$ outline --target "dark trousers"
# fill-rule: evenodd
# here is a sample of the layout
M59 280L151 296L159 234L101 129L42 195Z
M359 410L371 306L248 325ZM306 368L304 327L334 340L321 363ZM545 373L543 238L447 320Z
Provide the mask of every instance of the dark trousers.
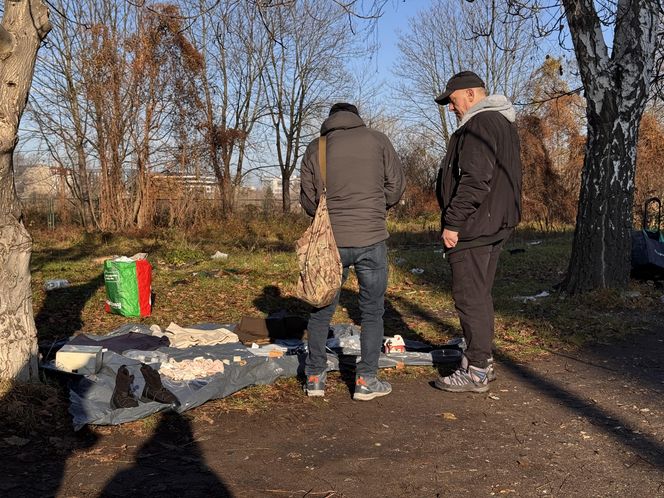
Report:
M384 298L387 286L388 268L386 243L383 241L367 247L340 247L339 251L343 267L343 282L346 282L350 265L354 266L359 286L359 306L361 314L361 358L357 365L356 374L366 376L375 376L378 368L378 363L384 332L383 328ZM309 351L305 365L305 375L314 375L325 372L327 364L326 344L330 322L339 302L339 292L332 303L326 307L315 310L310 316L307 329Z
M498 260L505 241L501 241L492 245L461 249L449 255L449 261L452 272L452 294L467 346L465 353L470 365L482 368L487 368L487 360L491 357L494 332L494 313L492 291Z

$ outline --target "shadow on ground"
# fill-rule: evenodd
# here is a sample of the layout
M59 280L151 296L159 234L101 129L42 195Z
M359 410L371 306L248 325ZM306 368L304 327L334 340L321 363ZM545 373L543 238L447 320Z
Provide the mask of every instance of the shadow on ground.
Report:
M112 477L106 484L100 495L109 497L144 496L163 496L196 497L206 496L225 497L232 496L224 483L207 464L198 443L193 434L191 425L186 416L173 412L165 412L150 439L143 444L135 455L135 462L128 468L122 470Z
M496 356L501 368L507 369L531 389L588 421L609 438L632 451L641 460L654 468L664 471L664 445L661 439L643 432L643 428L636 426L651 409L645 408L640 417L628 416L629 412L620 411L619 407L628 404L627 397L635 393L646 397L640 401L645 404L652 401L664 399L664 368L663 353L664 329L659 328L647 335L640 335L612 345L595 346L570 354L551 351L552 364L559 363L563 365L563 372L552 371L550 375L544 375L529 366L499 352ZM612 384L613 391L607 389L592 391L593 382ZM634 404L633 409L640 409Z
M63 339L69 337L83 327L83 311L87 302L104 284L103 271L86 283L48 291L40 309L35 318L39 339Z

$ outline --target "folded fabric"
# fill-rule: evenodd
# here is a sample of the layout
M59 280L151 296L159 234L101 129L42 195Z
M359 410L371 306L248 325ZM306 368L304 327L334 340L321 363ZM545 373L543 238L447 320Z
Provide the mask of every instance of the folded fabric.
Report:
M221 360L199 357L192 359L186 359L178 362L172 358L167 362L160 365L159 373L173 380L192 380L209 377L224 372L224 364Z
M166 337L170 342L170 346L176 348L185 348L193 346L205 346L229 343L238 342L238 335L227 329L222 327L208 330L193 328L184 328L172 322L165 330L162 337Z
M151 351L155 350L160 347L167 347L172 344L167 336L159 337L137 332L131 332L106 338L94 339L84 335L78 335L68 342L68 344L75 345L90 345L101 346L117 353L122 354L124 351L134 349L134 350Z

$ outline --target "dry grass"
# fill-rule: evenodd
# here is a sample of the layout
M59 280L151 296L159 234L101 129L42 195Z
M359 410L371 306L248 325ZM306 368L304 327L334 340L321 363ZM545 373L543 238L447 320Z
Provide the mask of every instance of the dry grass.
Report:
M66 409L61 390L53 385L41 383L23 383L5 380L0 380L0 419L2 423L2 429L0 433L6 433L22 435L27 435L39 429L63 424L67 419Z
M208 225L197 231L164 231L147 234L86 234L75 231L36 232L33 262L33 300L40 339L65 337L79 331L104 334L132 320L103 312L105 293L101 271L104 255L149 252L154 267L153 284L156 300L152 316L139 321L166 326L172 321L184 325L206 322L235 324L243 316L264 316L281 308L305 317L311 309L294 296L297 269L292 247L308 220L295 217L269 219L255 217L247 219L234 219L221 226ZM571 244L571 231L541 233L527 226L514 235L501 258L494 293L496 313L496 347L504 354L524 359L555 349L575 349L591 343L612 341L638 331L662 315L656 313L663 291L645 283L633 281L632 288L640 294L630 298L614 291L600 291L577 297L564 296L554 291L567 268ZM439 344L461 333L450 293L450 267L442 257L437 239L436 219L426 216L407 222L390 221L390 279L386 298L385 335L399 334ZM284 379L271 386L255 386L213 403L217 410L260 410L302 394L296 379ZM351 272L332 323L359 323L356 280ZM48 278L67 278L73 283L71 288L45 293L41 287ZM514 297L532 295L544 290L550 291L550 297L524 303ZM208 257L217 250L230 254L228 260L210 261ZM346 389L343 381L331 375L331 389ZM420 375L417 369L409 368L386 375ZM412 268L423 268L423 274L411 274Z

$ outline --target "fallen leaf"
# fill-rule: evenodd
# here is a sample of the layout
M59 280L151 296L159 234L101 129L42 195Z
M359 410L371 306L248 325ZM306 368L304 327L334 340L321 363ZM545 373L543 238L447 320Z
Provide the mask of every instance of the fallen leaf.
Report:
M441 417L446 420L457 420L457 417L452 413L448 412L444 412L440 414Z

